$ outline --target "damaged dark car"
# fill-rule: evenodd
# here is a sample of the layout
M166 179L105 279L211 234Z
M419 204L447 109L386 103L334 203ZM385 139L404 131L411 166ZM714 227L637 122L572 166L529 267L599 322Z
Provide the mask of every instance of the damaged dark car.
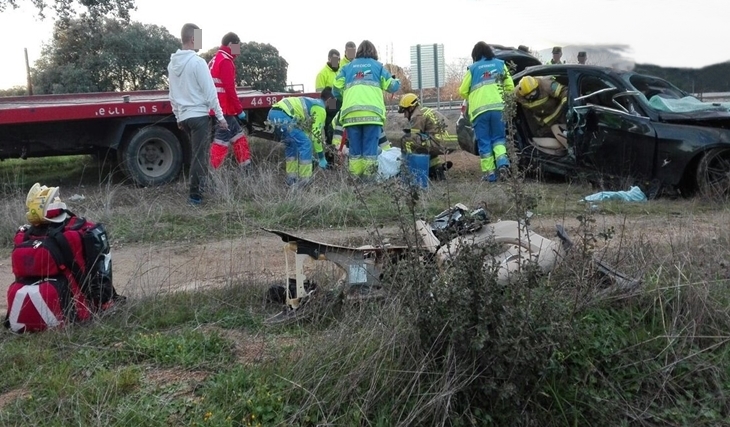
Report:
M524 76L552 78L568 88L565 122L552 126L546 131L527 109L517 105L514 121L516 128L516 144L522 167L569 177L583 177L605 189L625 189L629 185L637 185L653 196L664 193L688 196L698 193L712 197L730 196L730 104L702 102L668 82L659 78L610 68L582 65L549 65L531 67L512 76L516 86ZM473 132L464 108L457 124L457 132L461 148L477 155Z

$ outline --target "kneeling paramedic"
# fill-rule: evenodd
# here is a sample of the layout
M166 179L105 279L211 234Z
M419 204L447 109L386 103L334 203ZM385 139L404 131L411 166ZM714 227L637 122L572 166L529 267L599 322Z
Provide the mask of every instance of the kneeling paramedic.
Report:
M326 117L326 110L323 100L327 94L323 91L320 99L305 97L291 97L285 98L273 105L268 115L268 121L275 126L275 134L285 145L286 169L287 176L286 181L287 185L293 185L299 182L306 183L312 178L312 161L313 147L319 159L319 166L324 169L327 165L322 146L323 130Z
M401 139L402 149L407 153L428 154L430 158L429 171L429 178L436 180L445 180L445 170L449 169L453 164L452 162L444 162L440 156L448 152L443 148L444 135L447 131L446 118L440 113L429 108L421 106L419 98L414 93L407 93L400 99L398 111L409 121L410 128L404 130L405 134Z

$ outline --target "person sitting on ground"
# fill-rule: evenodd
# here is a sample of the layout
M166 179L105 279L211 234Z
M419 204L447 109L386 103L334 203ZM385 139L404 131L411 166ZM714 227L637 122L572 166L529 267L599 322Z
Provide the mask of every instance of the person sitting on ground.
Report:
M445 170L449 169L454 163L450 162L444 162L440 156L448 152L443 146L445 135L447 131L446 118L439 112L429 108L421 106L419 98L414 93L407 93L400 99L398 111L409 121L410 128L405 130L405 133L401 139L402 149L407 153L427 154L430 156L429 177L434 180L445 180Z

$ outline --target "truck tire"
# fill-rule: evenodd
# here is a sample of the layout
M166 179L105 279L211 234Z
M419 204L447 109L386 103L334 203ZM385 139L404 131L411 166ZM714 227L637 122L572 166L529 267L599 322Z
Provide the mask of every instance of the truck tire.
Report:
M165 185L176 179L182 169L184 158L180 141L173 133L164 127L156 126L142 128L134 132L128 141L124 143L121 152L121 161L125 172L136 184L143 187Z

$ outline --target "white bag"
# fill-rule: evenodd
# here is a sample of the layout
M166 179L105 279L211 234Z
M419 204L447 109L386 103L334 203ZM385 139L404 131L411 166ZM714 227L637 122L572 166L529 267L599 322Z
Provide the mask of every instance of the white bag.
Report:
M401 162L401 149L397 147L393 147L386 151L382 151L378 158L378 175L381 180L385 180L394 177L400 172Z

